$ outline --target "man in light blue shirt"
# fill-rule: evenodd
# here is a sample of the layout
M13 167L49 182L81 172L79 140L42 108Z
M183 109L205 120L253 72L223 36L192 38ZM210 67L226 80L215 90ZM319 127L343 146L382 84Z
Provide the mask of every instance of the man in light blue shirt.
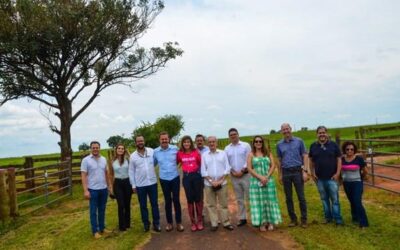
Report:
M90 144L91 154L87 156L82 160L81 167L81 172L82 184L85 198L89 199L90 211L90 221L93 235L96 239L101 238L101 233L108 233L112 231L105 229L105 212L107 200L108 193L107 186L107 181L106 169L107 163L105 158L100 155L100 143L96 141L92 141Z
M160 146L154 150L154 165L158 165L159 169L160 181L165 201L165 209L167 221L166 232L172 231L173 227L172 206L172 202L174 203L176 227L179 232L185 231L182 222L181 207L179 198L180 192L180 177L177 168L177 155L178 149L176 146L169 144L170 140L167 132L160 132L159 138Z

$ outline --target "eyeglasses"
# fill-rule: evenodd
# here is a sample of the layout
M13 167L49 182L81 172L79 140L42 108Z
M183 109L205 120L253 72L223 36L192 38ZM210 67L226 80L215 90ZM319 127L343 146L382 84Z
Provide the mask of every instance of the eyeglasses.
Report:
M354 151L354 148L346 148L346 151Z
M261 140L255 140L254 143L263 143L263 141Z

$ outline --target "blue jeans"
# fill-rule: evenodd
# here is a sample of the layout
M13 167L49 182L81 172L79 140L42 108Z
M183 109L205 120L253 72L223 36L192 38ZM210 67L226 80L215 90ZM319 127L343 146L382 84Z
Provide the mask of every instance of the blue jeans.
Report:
M140 187L136 187L137 194L140 206L141 216L142 221L144 225L145 226L149 226L150 224L148 213L147 202L147 197L149 197L150 202L152 211L153 223L154 226L159 226L160 222L160 217L158 205L158 196L157 183L152 185Z
M97 232L101 232L104 230L105 226L105 212L108 194L108 190L106 189L97 190L87 189L90 193L89 208L90 206L90 220L92 232L94 234Z
M344 190L349 201L351 206L351 209L352 221L358 223L360 227L365 227L369 226L367 216L364 208L362 204L363 182L361 181L354 181L352 182L343 182L343 184Z
M177 224L181 224L182 220L180 200L180 176L177 176L177 177L171 180L166 180L160 179L160 181L164 197L165 203L165 211L166 215L167 223L171 224L173 223L172 212L172 203L174 204L175 214L175 220Z
M343 220L341 215L339 199L338 193L339 187L338 183L334 180L322 180L318 179L317 182L318 191L319 191L323 206L324 211L325 219L329 222L333 220L338 224L343 224Z

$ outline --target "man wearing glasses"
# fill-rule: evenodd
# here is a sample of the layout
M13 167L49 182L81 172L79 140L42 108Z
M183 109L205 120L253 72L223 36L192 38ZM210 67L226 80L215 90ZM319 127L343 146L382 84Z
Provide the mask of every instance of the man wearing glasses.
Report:
M318 189L323 206L325 218L324 223L329 223L334 220L337 225L343 225L343 222L341 214L338 194L339 186L338 181L341 170L341 153L337 144L329 139L327 132L327 128L324 126L319 126L317 129L317 141L313 143L310 147L309 155L310 161L311 175L313 179L317 184Z
M161 232L160 223L160 219L158 203L157 179L155 171L153 156L154 152L152 148L145 147L145 141L143 136L136 136L135 140L136 150L130 157L129 168L129 178L134 193L137 193L140 206L141 216L145 232L149 231L150 227L147 204L147 197L149 198L152 210L153 226L153 230L157 232Z
M228 146L225 147L225 151L228 157L228 160L231 167L231 178L238 205L238 216L239 221L237 226L242 226L247 224L245 203L248 198L250 181L250 174L248 174L247 165L247 155L251 152L251 148L249 144L245 142L239 141L239 134L237 128L231 128L228 132L229 138L231 142Z
M298 220L294 208L292 196L292 186L294 186L299 202L301 217L301 226L306 229L307 225L307 209L304 191L303 171L307 172L306 168L304 168L307 157L304 142L299 138L292 136L291 126L287 123L283 123L281 126L281 131L283 138L277 143L277 155L279 159L280 167L278 168L279 172L279 180L283 184L286 200L286 204L289 216L291 220L288 227L293 227L298 225Z

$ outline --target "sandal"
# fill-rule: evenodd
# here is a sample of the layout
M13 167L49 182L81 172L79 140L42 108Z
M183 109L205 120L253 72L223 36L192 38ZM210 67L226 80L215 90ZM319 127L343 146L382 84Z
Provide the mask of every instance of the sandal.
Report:
M267 225L263 224L259 227L259 231L262 232L266 232L267 231L266 226Z
M273 231L274 229L274 225L273 224L269 224L268 227L268 231Z

